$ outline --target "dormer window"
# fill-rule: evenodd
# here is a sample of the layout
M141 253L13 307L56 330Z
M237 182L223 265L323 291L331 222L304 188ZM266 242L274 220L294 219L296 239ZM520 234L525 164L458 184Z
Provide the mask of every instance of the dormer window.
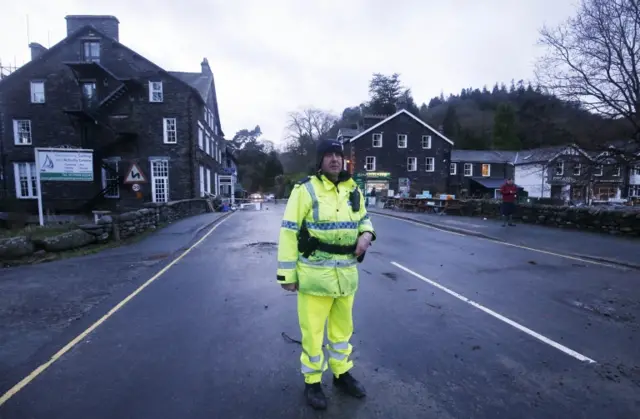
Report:
M100 63L100 43L97 41L86 41L83 43L84 51L83 58L85 62L91 62Z

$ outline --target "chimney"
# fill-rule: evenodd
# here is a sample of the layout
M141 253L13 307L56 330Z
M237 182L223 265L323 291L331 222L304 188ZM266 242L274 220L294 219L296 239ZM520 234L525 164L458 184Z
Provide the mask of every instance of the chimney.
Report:
M35 60L36 59L45 52L47 51L47 48L38 43L33 42L29 44L29 47L31 51L31 61Z
M207 59L206 56L201 63L201 73L204 74L212 74L212 72Z
M68 36L85 26L90 25L105 35L118 41L119 41L119 21L115 16L103 15L69 15L65 17L67 24L67 36Z

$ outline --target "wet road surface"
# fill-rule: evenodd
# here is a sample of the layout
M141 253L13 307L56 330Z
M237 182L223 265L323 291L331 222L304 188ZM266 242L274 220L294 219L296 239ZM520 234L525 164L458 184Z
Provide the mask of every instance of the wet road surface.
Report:
M280 289L275 282L276 244L283 207L272 207L267 211L238 213L225 220L213 233L0 407L0 418L281 418L616 418L639 417L640 408L640 272L633 270L617 269L421 227L403 221L372 216L379 237L361 266L361 283L355 305L354 373L366 386L369 396L363 400L350 399L333 390L328 370L324 383L330 404L327 412L317 414L304 404L299 366L299 346L282 338L281 332L298 339L295 296Z

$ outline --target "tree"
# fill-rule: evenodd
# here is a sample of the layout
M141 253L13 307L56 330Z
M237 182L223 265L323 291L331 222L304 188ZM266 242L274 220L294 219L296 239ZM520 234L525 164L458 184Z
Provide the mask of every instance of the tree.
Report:
M493 148L500 150L520 150L521 144L516 132L516 115L515 111L511 105L502 102L497 108L494 119L493 138Z
M379 114L388 115L396 112L396 105L401 96L408 94L410 97L410 91L404 89L401 84L399 74L395 73L390 76L386 76L379 73L374 73L372 78L369 83L370 102L368 104L368 111L375 114Z
M232 149L238 163L238 170L240 181L245 189L251 192L272 190L275 186L275 178L283 173L282 165L271 141L261 140L260 137L262 135L259 125L252 130L244 129L238 131L234 136L230 143Z
M635 148L640 147L640 70L638 66L640 59L640 7L637 0L582 0L577 14L555 28L544 27L540 32L540 43L546 47L547 52L538 62L536 74L540 83L551 92L567 101L580 103L582 107L613 120L624 120L629 129L629 134L635 143Z

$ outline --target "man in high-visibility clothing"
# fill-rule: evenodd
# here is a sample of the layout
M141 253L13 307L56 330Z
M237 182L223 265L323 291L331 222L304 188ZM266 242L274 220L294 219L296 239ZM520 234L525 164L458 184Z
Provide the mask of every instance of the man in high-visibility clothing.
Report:
M298 316L302 339L301 367L305 382L305 395L308 403L315 409L326 409L327 401L321 386L321 378L328 365L332 369L334 385L357 398L365 396L364 387L349 373L354 364L349 358L353 348L350 341L353 331L352 309L358 285L358 274L357 265L375 237L374 229L365 209L365 198L355 182L348 173L342 170L344 157L342 144L334 139L319 142L317 152L317 174L302 180L295 185L288 200L279 235L277 280L284 289L293 292L298 291ZM328 363L323 352L324 327L327 320L327 345Z

